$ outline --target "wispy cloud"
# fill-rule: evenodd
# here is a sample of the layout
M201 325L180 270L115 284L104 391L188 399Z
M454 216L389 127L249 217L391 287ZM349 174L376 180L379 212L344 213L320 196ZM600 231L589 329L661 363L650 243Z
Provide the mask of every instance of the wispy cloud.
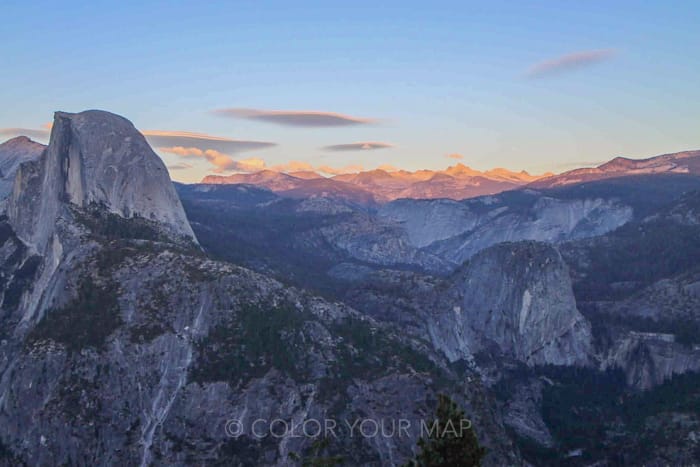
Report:
M40 139L47 139L49 136L49 131L41 129L15 128L0 128L0 136L5 137L26 136L31 138Z
M617 51L613 49L602 49L598 50L579 51L543 61L535 64L526 71L525 76L529 78L538 78L572 70L595 64L609 59L616 55Z
M348 165L344 167L316 166L304 161L291 161L286 163L269 166L264 159L258 158L235 159L232 155L213 149L205 149L197 147L177 146L166 147L157 147L158 152L176 155L184 159L203 159L212 165L214 173L235 172L245 172L250 173L268 169L279 172L313 171L330 175L335 175L363 171L362 165ZM178 163L167 167L173 170L182 170L193 167L187 163ZM385 166L385 170L393 169L393 167Z
M214 114L222 116L262 121L287 126L310 127L329 127L372 124L378 121L374 119L352 116L333 112L313 111L299 111L267 110L243 108L227 108L212 111Z
M266 162L259 158L250 158L242 160L234 161L232 167L229 167L225 170L233 170L245 172L255 172L263 170L266 168Z
M608 161L602 160L591 160L589 161L577 161L565 162L555 165L555 168L560 169L566 169L587 168L596 167Z
M287 163L269 167L270 170L287 173L301 171L311 171L331 175L337 175L364 171L364 166L356 164L348 165L342 167L334 167L327 165L315 166L307 162L301 161L291 161ZM381 166L388 170L387 166Z
M324 147L323 149L331 151L349 151L372 150L390 148L394 146L390 143L380 142L355 142L357 143L338 144Z
M389 164L384 164L377 167L378 170L382 170L388 172L396 172L400 170L399 168Z
M198 148L190 147L176 146L171 147L158 147L157 149L162 152L173 154L182 157L201 157L204 155L204 151Z
M280 164L270 167L270 170L281 172L311 171L315 171L316 169L313 165L307 162L299 161L291 161L284 164Z
M153 146L171 148L175 147L188 148L197 148L201 150L212 150L224 153L238 153L252 150L268 148L276 145L276 143L260 141L243 140L239 140L199 133L179 131L147 130L141 132Z
M160 152L172 154L185 158L203 158L213 165L217 172L232 171L236 170L249 172L261 170L265 168L265 164L263 160L258 158L253 158L241 160L235 160L229 155L213 149L202 149L195 147L172 146L174 147L157 147Z
M166 167L170 170L178 171L176 170L185 170L193 168L194 166L190 164L186 163L177 163L175 164L171 164Z
M454 153L446 155L446 157L451 159L460 160L464 159L464 156L458 153Z

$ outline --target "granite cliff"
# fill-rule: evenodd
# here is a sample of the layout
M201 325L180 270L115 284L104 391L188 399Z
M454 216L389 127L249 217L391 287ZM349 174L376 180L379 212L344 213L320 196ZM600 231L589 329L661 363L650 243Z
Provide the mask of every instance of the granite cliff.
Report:
M75 114L60 112L55 113L49 145L41 157L19 166L12 193L8 202L7 214L15 231L20 238L39 252L45 248L52 236L55 222L65 206L85 207L96 206L125 218L137 217L156 223L165 234L181 240L197 242L163 163L152 150L144 138L127 119L102 111L92 110Z
M456 289L445 295L454 297L444 306L435 310L435 315L428 328L433 342L451 360L487 353L493 358L500 356L517 360L529 365L585 365L589 363L592 349L590 324L577 310L567 267L558 251L550 245L532 242L500 244L483 251L470 260L452 281Z

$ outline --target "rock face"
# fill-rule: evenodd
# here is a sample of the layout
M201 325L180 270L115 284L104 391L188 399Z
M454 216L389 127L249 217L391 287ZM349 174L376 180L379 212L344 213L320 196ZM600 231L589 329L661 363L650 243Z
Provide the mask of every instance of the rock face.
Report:
M495 353L518 360L527 364L584 365L588 363L591 352L591 326L577 309L567 268L559 252L553 246L532 242L497 245L475 256L457 276L457 302L439 311L429 330L434 344L443 351L451 361L482 353Z
M55 114L49 146L42 158L20 167L8 207L8 215L18 236L38 251L43 250L52 234L54 222L62 206L69 204L81 207L98 206L125 218L139 217L159 224L167 234L174 237L196 241L164 164L130 122L122 117L103 111L92 110L74 114L59 112Z
M621 368L625 373L628 385L637 389L644 390L650 389L677 375L692 371L695 372L700 371L700 345L688 346L677 343L673 334L635 332L631 330L626 337L618 341L603 364L603 368Z
M19 136L0 144L0 200L4 200L10 195L14 181L15 175L21 164L39 159L46 146L35 142L24 136Z
M684 174L700 174L700 151L696 150L661 155L645 159L631 159L623 157L618 157L597 167L576 169L560 174L534 181L531 186L540 188L561 186L610 178L628 177L643 174L679 173Z
M399 200L383 206L379 212L380 217L401 223L413 244L456 264L460 264L476 253L492 245L508 241L533 240L547 242L558 242L603 234L620 226L632 219L633 211L630 207L613 200L599 198L559 199L533 192L479 198L460 202L444 200Z
M472 230L479 224L481 216L464 203L447 199L427 200L402 199L387 204L381 207L378 213L380 217L400 223L404 228L411 243L420 248L426 247L435 242L451 238Z
M546 424L542 419L542 386L547 383L535 378L515 386L512 393L506 402L504 409L504 421L506 425L517 433L520 437L532 439L540 445L546 447L552 447L554 443L552 436Z
M348 221L327 226L321 229L322 235L329 244L356 260L366 263L390 267L419 267L423 270L438 274L445 274L455 266L435 255L417 248L407 239L404 231L394 224L378 221L372 217L358 212Z

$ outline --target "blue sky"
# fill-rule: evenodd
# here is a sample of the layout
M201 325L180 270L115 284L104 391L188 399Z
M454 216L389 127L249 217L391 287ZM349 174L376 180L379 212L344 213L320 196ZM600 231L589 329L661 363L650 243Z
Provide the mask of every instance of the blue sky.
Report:
M697 1L655 2L602 1L484 2L340 2L133 2L10 2L1 4L0 53L1 138L10 138L10 128L40 129L56 110L78 111L96 107L126 116L141 130L197 132L227 139L275 143L271 145L232 144L216 149L224 158L206 157L207 141L178 140L177 134L153 146L193 149L179 154L158 150L178 180L195 181L205 174L247 167L226 162L251 161L250 167L274 167L298 160L313 166L373 168L385 164L407 169L442 168L454 162L447 154L461 153L463 163L483 170L498 166L535 172L560 171L622 155L639 157L700 147L700 5ZM212 112L229 108L268 111L308 111L337 113L361 120L359 124L328 126L279 124L286 122ZM357 150L332 150L326 147L367 142L385 143L393 147L358 146Z

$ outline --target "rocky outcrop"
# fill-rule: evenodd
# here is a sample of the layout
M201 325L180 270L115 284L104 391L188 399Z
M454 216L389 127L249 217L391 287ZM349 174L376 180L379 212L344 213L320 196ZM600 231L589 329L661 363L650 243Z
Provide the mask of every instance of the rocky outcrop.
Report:
M539 188L548 188L612 178L628 177L643 174L700 174L700 151L696 150L661 155L645 159L633 159L622 157L618 157L596 167L576 169L560 174L534 181L531 186Z
M8 206L8 214L15 231L20 238L39 252L43 251L52 235L55 221L64 206L71 205L82 207L97 206L125 218L141 218L158 224L166 234L172 237L197 242L163 163L150 147L143 136L125 118L103 111L92 110L75 114L56 112L49 145L41 159L20 165Z
M449 272L455 266L435 255L417 248L410 243L402 229L390 223L378 221L374 218L363 213L357 213L343 222L334 224L321 228L320 232L328 243L338 250L354 259L370 264L387 267L418 267L431 273L442 274Z
M21 164L39 159L46 146L35 142L24 136L19 136L0 144L0 202L4 201L11 193L16 173Z
M628 222L633 216L632 208L613 200L598 198L586 198L560 199L535 192L518 192L457 202L446 200L400 200L387 204L380 209L378 216L401 224L413 244L456 264L460 264L483 249L501 242L531 240L554 243L604 234Z
M382 206L378 212L379 217L399 223L404 228L411 243L415 246L421 248L426 247L435 242L451 238L472 230L484 221L477 211L470 208L468 204L452 200L444 199L432 200L400 199Z
M522 438L531 439L541 446L549 448L554 445L554 440L550 431L542 417L542 388L547 383L546 379L533 378L513 385L513 389L504 406L504 423Z
M591 326L577 310L567 267L558 251L550 245L532 242L499 244L478 254L456 275L454 289L447 296L453 296L436 311L429 325L430 336L435 346L443 351L450 361L484 353L512 358L530 365L552 364L559 365L588 365L591 352Z
M692 371L700 371L700 345L683 345L676 342L673 334L641 332L631 331L623 338L616 342L603 364L603 369L610 368L620 368L625 372L628 386L642 390L650 389L677 375Z

